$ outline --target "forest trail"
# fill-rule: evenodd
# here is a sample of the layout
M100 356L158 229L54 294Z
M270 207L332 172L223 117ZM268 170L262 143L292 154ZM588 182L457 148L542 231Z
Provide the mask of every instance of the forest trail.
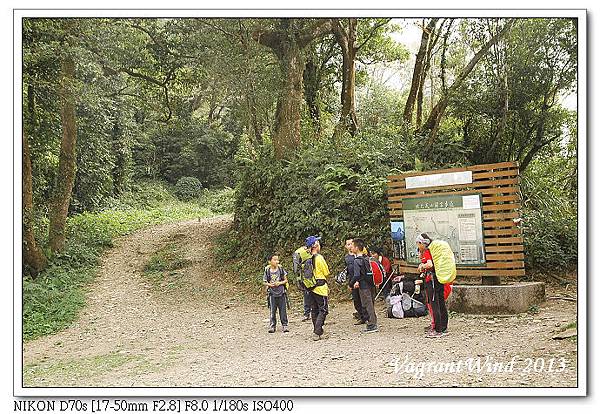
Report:
M365 335L353 323L351 302L333 303L325 326L330 338L316 342L311 341L311 322L301 322L301 303L296 299L292 304L289 333L267 334L268 310L253 298L237 295L235 287L213 265L212 240L231 225L230 215L211 218L157 226L120 238L104 256L97 278L89 285L86 306L75 323L67 330L24 343L24 386L47 387L195 387L350 386L354 387L431 386L576 387L576 340L552 340L559 329L576 320L576 304L571 302L549 301L540 306L539 313L499 317L452 315L449 324L450 335L436 340L425 339L422 334L428 318L386 319L383 312L383 301L377 304L381 332ZM169 243L177 245L189 261L187 267L171 273L172 283L158 289L144 274L143 269L155 252ZM418 372L405 372L425 362L448 363L480 357L482 372L470 372L463 368L460 373L443 372L433 367L419 378ZM486 372L485 360L509 363L516 356L513 372ZM540 365L528 367L529 359L544 358L544 372L536 372Z

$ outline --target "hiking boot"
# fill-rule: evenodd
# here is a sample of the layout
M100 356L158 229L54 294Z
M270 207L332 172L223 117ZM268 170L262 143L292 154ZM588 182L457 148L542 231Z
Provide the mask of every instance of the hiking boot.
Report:
M367 322L363 320L359 320L355 322L354 325L361 325L366 323Z
M321 339L321 336L313 333L312 338L313 341L317 341Z
M377 325L367 325L366 329L361 332L366 333L371 333L378 332L378 330L379 330Z
M444 336L445 334L441 333L443 332L438 332L434 330L425 335L426 338L439 338Z
M274 333L275 331L275 327L271 327L268 331L268 333Z
M285 333L289 332L289 330L287 326L283 326L283 330L282 328L283 333Z

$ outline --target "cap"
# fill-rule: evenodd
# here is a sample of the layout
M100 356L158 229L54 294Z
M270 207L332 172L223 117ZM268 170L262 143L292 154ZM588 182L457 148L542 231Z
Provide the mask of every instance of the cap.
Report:
M314 236L310 236L306 238L305 243L306 247L310 248L311 247L318 241L322 238L320 237Z

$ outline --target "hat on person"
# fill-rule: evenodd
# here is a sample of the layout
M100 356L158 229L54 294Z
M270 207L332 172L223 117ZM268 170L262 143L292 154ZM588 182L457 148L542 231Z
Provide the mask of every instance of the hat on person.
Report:
M306 238L305 243L306 247L311 248L315 243L321 239L321 237L314 236L310 236Z
M431 239L425 234L419 234L416 239L416 243L420 243L427 247L431 242Z

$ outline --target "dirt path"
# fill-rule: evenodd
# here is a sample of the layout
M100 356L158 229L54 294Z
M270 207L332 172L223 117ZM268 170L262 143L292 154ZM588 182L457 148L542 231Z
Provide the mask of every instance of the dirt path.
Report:
M175 387L318 386L388 387L393 386L499 386L504 387L537 386L576 387L576 343L573 339L553 340L552 336L562 327L576 320L575 303L554 300L544 303L535 315L524 314L507 317L452 316L449 323L451 334L441 339L429 340L423 338L423 326L427 324L427 318L387 319L383 313L383 304L379 301L380 333L364 335L351 319L351 303L332 304L326 325L330 338L317 342L310 341L310 322L300 322L301 303L295 301L290 317L290 333L267 334L267 309L258 305L255 300L237 298L227 282L212 266L211 240L230 225L231 217L225 216L153 227L119 239L104 257L99 275L88 289L87 305L74 325L60 333L28 342L24 346L24 386L130 387L159 386ZM167 243L177 243L191 264L176 274L180 283L175 288L156 289L142 273L150 257ZM463 366L458 373L446 366L446 373L440 363L466 363L467 358L481 358L481 372ZM488 372L486 362L510 362L515 357L512 372ZM545 372L538 372L543 361ZM422 366L435 361L435 366Z

